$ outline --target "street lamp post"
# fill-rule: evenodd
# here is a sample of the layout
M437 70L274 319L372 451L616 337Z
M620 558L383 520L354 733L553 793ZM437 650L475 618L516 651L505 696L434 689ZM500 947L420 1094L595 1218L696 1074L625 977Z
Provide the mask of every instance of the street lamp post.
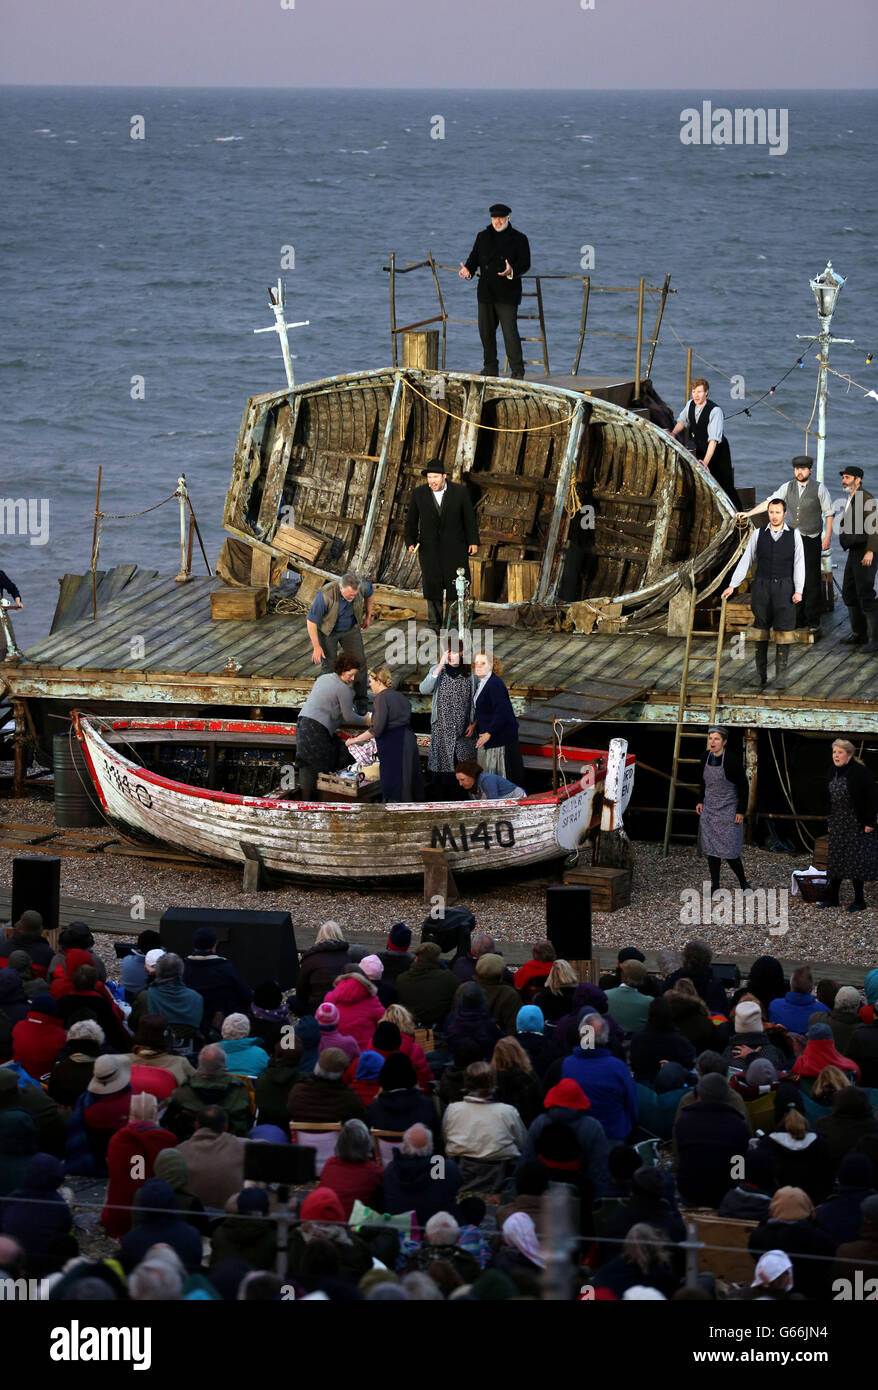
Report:
M834 343L854 343L852 339L834 337L830 332L830 326L839 292L846 281L834 271L830 260L823 272L809 283L815 297L821 330L817 340L819 344L818 413L816 468L817 482L823 482L824 476L829 356L829 346ZM813 341L812 335L796 335L801 340Z

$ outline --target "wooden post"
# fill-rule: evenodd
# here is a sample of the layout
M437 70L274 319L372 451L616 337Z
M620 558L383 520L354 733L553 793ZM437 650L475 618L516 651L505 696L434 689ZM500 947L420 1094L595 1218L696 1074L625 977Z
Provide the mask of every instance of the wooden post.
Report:
M669 289L671 276L667 273L662 290L646 366L645 377L650 379L654 355L658 341L663 314Z
M241 847L244 857L242 893L253 893L261 891L266 887L262 857L258 847L251 843L241 842Z
M753 825L755 816L758 784L757 758L758 744L758 731L754 728L748 726L745 730L744 753L744 762L745 774L748 784L747 810L745 820L745 837L747 844L753 845Z
M424 866L424 906L433 906L436 899L440 899L443 907L459 901L460 896L444 848L425 848L420 851Z
M93 609L93 619L97 619L96 580L96 564L97 560L96 553L102 473L102 465L99 465L93 529L93 537L91 561Z
M576 355L574 361L572 375L578 374L586 329L588 308L590 292L590 277L586 275L583 279L583 300L580 327Z
M24 794L24 785L28 763L27 748L28 743L26 719L26 707L23 699L13 699L12 704L15 728L13 739L14 751L13 798L21 798Z
M595 958L589 959L573 960L569 962L578 975L578 979L582 982L588 982L597 985L599 980L599 961Z
M391 252L389 259L389 284L390 306L390 320L393 366L398 367L398 348L396 328L395 295L395 252Z
M645 280L641 277L639 281L638 290L637 329L635 371L635 400L632 404L639 401L641 386L642 344L644 297Z
M686 351L685 388L684 395L687 402L691 393L692 367L693 350L690 346Z
M431 371L438 371L438 358L439 334L438 330L408 330L402 333L402 367Z
M254 587L268 588L270 584L271 567L273 558L270 552L252 546L251 560L250 585Z

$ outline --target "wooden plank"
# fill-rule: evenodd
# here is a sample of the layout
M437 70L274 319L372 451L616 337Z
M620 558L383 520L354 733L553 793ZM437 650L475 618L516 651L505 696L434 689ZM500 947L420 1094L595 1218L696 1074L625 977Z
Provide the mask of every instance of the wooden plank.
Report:
M67 622L73 624L92 612L92 585L91 572L82 576L78 587L71 601L67 614ZM98 582L104 577L104 571L96 571L96 578Z
M123 597L116 601L109 612L99 617L96 623L89 618L64 627L63 634L53 636L29 649L28 655L41 662L53 663L56 657L64 657L64 664L76 666L86 664L81 658L91 649L100 645L114 630L122 630L126 624L130 625L132 615L148 602L161 602L159 597L164 595L172 581L165 577L161 577L152 583L143 594L131 599Z
M60 580L60 590L50 630L50 635L70 623L69 610L73 599L80 584L82 576L68 573Z
M121 563L108 573L101 587L99 598L101 602L105 604L114 599L126 588L136 572L137 568L136 564L130 563Z

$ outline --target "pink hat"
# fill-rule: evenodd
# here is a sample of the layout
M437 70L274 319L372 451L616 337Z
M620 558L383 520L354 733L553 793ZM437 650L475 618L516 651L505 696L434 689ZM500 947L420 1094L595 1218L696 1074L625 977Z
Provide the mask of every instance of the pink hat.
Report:
M320 1005L316 1011L315 1016L318 1025L324 1028L336 1028L340 1020L339 1010L334 1004L325 1002Z
M383 977L384 969L383 963L377 955L373 954L365 957L359 962L359 968L371 981L379 980Z

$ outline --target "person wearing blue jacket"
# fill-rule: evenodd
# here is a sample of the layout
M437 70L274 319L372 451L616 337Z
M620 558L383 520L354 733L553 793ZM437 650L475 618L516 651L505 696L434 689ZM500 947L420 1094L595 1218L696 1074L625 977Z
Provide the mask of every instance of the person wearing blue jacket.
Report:
M474 657L473 668L477 683L474 701L477 731L476 748L485 750L485 770L510 779L520 787L524 782L524 768L519 741L519 727L506 686L501 678L502 666L499 660L481 651Z
M817 1012L830 1012L826 1005L818 1001L813 993L813 976L809 967L803 966L794 971L790 980L790 989L783 997L772 1000L769 1007L769 1021L783 1026L790 1032L806 1036L808 1031L810 1017Z
M226 1067L229 1072L238 1075L259 1076L269 1064L269 1054L260 1038L250 1036L250 1020L242 1013L231 1013L223 1022L221 1031L222 1035L222 1047L226 1054Z
M524 798L527 794L524 788L497 774L482 771L477 763L465 761L456 763L455 776L460 787L466 791L472 799L485 800L518 800Z
M609 1025L605 1017L596 1013L589 1013L584 1016L580 1024L580 1045L563 1061L562 1078L575 1080L590 1102L590 1116L601 1123L609 1141L625 1140L636 1127L638 1119L638 1102L636 1085L628 1067L608 1050Z

